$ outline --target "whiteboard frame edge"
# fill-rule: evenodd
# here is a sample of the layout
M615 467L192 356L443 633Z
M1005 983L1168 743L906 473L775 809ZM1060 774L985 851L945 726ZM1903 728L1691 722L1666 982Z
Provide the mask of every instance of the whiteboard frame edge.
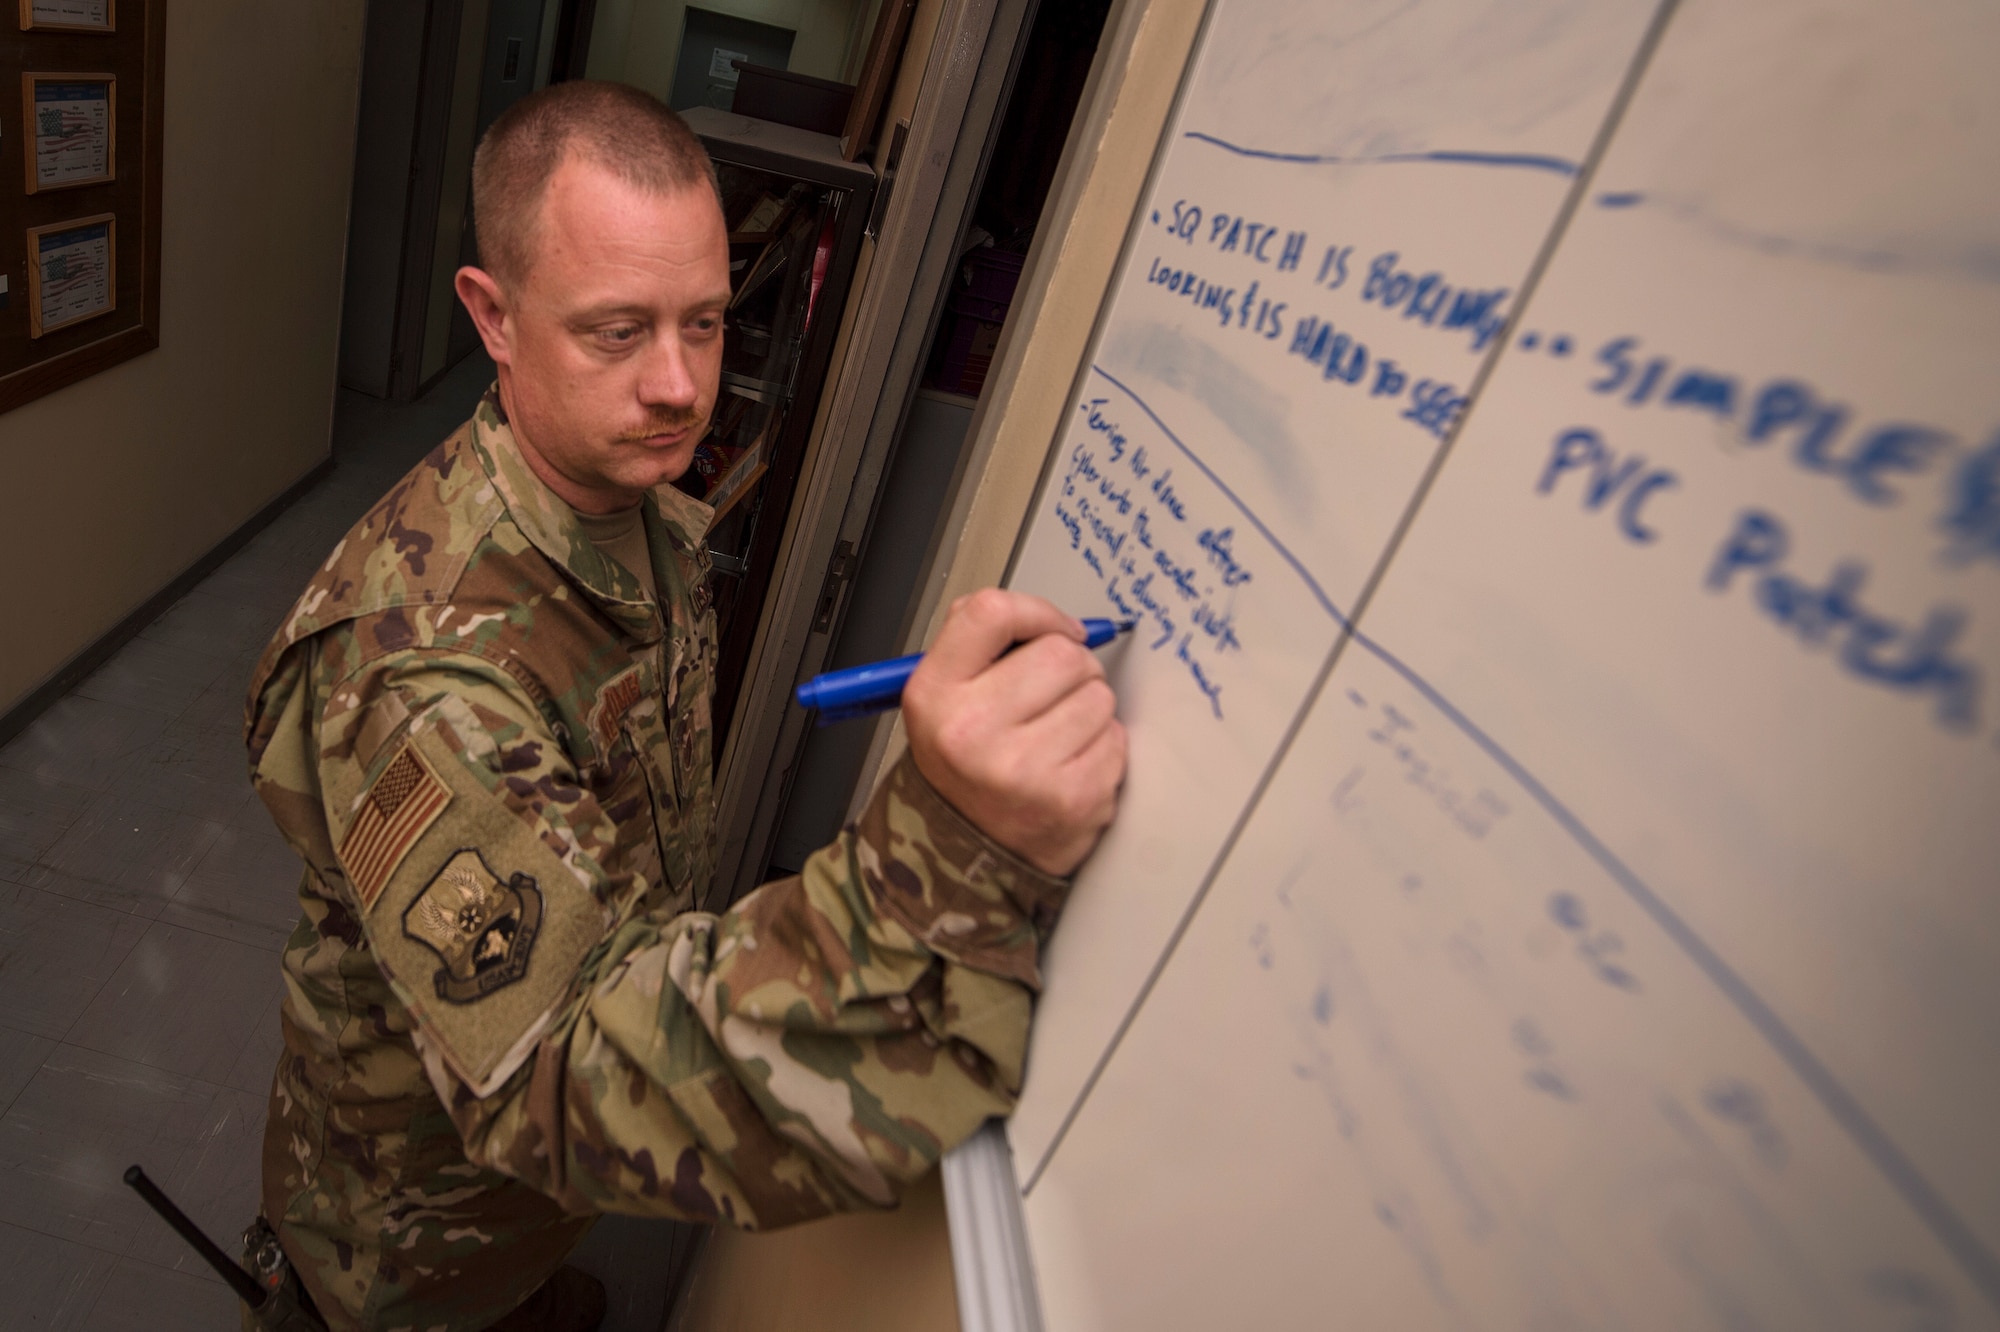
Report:
M943 1157L941 1165L961 1332L1045 1332L1021 1203L1022 1197L1004 1122L990 1119L978 1132Z

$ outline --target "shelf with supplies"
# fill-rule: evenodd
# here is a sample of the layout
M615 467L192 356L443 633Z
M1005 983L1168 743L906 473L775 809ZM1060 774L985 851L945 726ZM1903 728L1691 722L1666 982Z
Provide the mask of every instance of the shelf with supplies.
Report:
M707 108L683 113L715 162L729 234L732 298L726 314L723 373L709 433L697 447L694 464L677 485L717 510L708 536L719 637L714 750L720 757L765 603L772 591L778 550L792 506L875 191L876 176L869 166L844 160L836 138Z

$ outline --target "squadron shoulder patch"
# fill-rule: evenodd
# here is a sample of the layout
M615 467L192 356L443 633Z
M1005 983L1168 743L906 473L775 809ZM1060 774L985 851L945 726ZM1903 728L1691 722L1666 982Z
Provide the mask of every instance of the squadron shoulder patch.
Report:
M371 908L402 858L451 801L449 790L413 745L405 743L368 789L338 848L338 856L357 894L364 913Z
M403 912L403 935L433 951L442 963L433 976L437 997L457 1005L474 1002L520 979L526 973L530 954L543 919L543 898L534 877L517 871L503 884L475 848L463 848L454 855Z

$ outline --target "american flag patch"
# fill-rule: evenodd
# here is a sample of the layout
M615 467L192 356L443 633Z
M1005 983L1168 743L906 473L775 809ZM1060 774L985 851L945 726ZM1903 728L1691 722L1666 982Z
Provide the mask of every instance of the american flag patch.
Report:
M405 743L368 790L337 851L365 912L371 908L402 858L450 802L450 792L412 745Z
M591 714L591 728L601 754L607 754L616 740L626 714L640 701L642 690L639 668L635 665L615 678L604 687Z

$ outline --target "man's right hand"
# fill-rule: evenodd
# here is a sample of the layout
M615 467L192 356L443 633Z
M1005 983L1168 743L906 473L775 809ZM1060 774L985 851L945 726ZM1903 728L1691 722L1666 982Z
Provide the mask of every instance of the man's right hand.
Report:
M913 758L922 774L952 805L995 841L1051 875L1068 875L1082 862L1112 818L1126 763L1126 735L1100 661L1084 646L1082 625L1041 598L994 588L959 598L903 693L902 708Z

